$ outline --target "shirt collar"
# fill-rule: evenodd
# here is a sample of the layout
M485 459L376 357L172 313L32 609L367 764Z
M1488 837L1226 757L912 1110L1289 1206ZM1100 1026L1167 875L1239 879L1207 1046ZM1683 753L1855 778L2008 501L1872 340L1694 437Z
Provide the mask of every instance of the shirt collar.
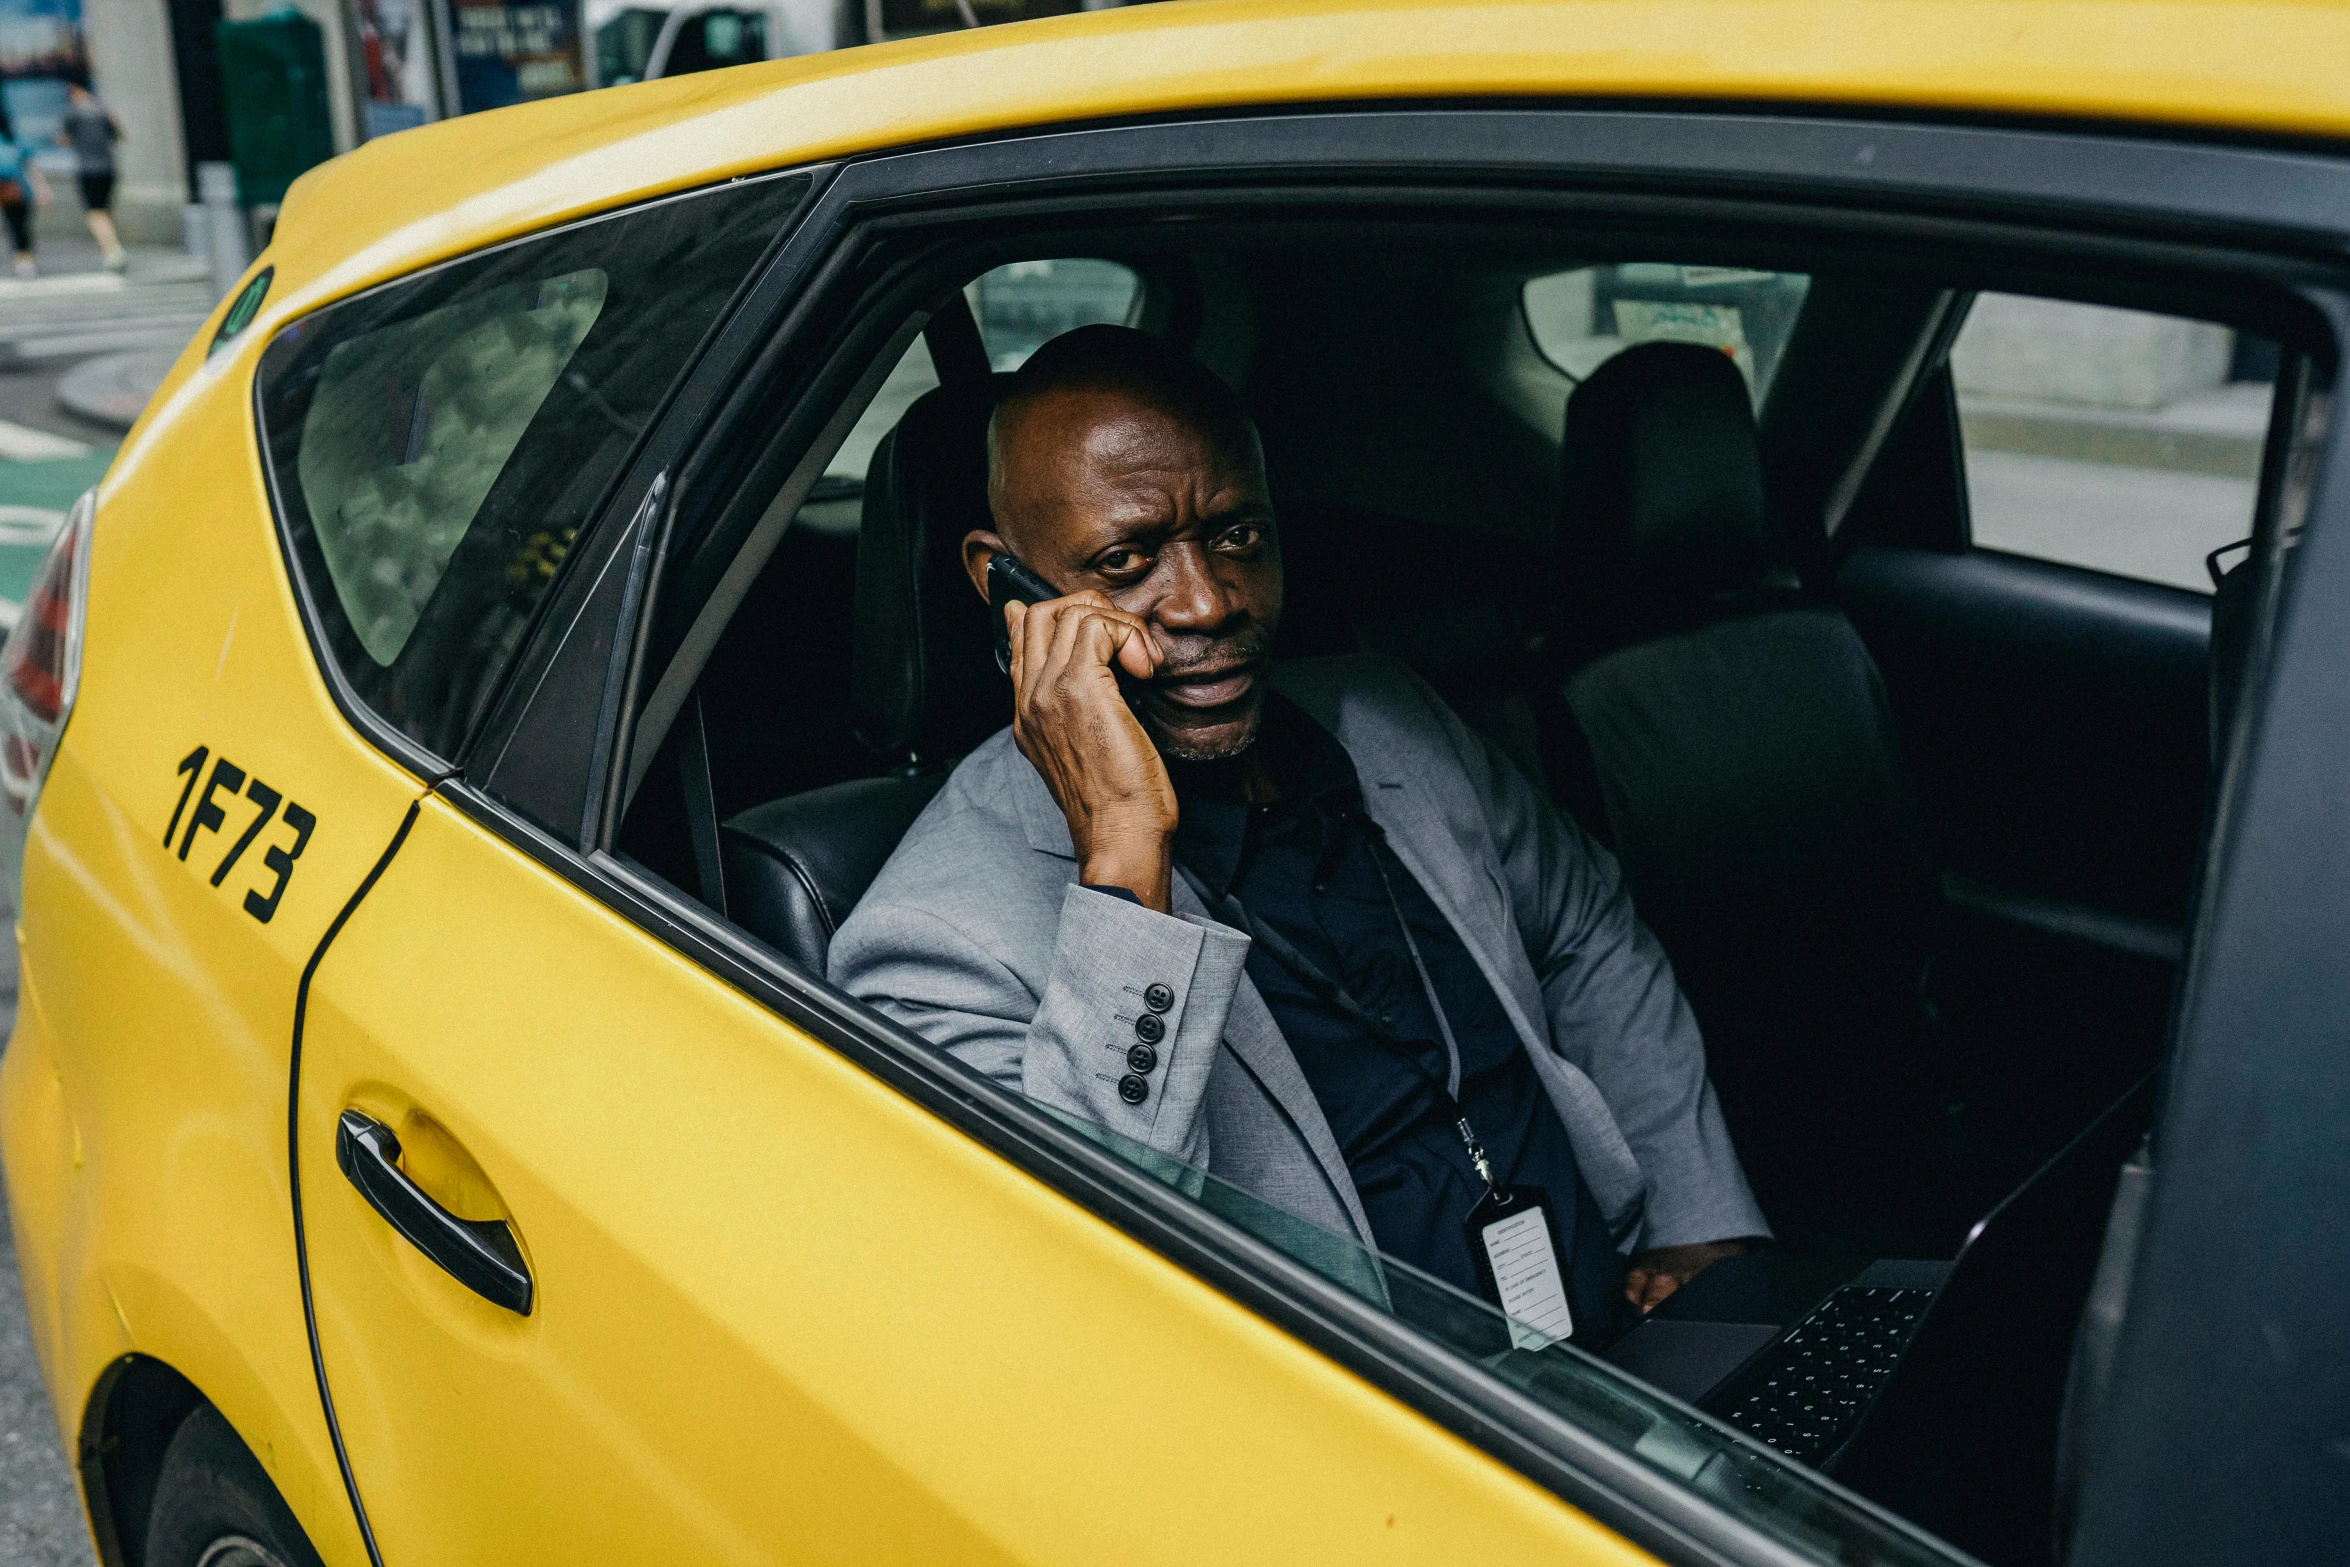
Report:
M1218 896L1230 892L1248 846L1253 823L1265 808L1251 809L1241 789L1241 758L1209 763L1168 762L1180 805L1175 847L1180 863ZM1257 741L1281 795L1271 810L1312 808L1320 814L1326 832L1334 819L1361 811L1361 789L1353 763L1342 745L1306 712L1278 694L1269 694Z

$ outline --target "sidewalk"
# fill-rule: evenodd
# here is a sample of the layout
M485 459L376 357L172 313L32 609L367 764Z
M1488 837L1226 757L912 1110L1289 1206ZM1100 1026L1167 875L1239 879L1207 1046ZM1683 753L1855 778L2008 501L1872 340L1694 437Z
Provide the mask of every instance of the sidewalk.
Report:
M70 183L53 181L57 199L37 216L35 235L40 277L22 281L0 274L0 373L40 368L55 369L98 354L126 350L177 350L197 330L217 300L205 264L174 247L133 246L123 275L105 272Z
M126 273L105 272L69 182L54 182L58 198L36 221L36 253L42 275L29 281L0 275L0 631L11 625L49 540L73 501L101 479L120 439L173 359L207 317L216 299L206 267L179 249L133 246Z
M177 350L202 324L216 300L205 264L178 251L143 248L133 251L125 274L94 271L48 273L29 281L0 276L0 370L60 365L102 353L130 350Z
M2258 477L2273 395L2268 384L2238 383L2194 393L2159 409L2129 410L1962 395L1960 401L1966 441L1971 448L2123 467L2251 480Z

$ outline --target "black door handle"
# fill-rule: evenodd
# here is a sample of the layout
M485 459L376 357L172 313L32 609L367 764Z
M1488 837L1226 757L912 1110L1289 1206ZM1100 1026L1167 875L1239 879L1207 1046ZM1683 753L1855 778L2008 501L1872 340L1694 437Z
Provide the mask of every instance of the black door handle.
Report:
M527 1317L533 1308L533 1282L507 1223L497 1220L467 1220L452 1214L423 1192L398 1166L401 1144L389 1127L356 1110L345 1109L340 1115L336 1145L337 1165L369 1204L413 1245L460 1282L497 1305Z

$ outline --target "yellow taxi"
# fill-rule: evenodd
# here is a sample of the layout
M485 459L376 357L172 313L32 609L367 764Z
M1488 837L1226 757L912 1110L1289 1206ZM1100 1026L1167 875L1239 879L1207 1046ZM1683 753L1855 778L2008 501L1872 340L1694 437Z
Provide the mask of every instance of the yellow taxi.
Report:
M2349 450L2334 389L2350 308L2350 9L2205 0L1188 0L893 43L542 102L373 141L297 183L265 255L187 352L58 540L0 660L0 863L18 894L21 998L0 1074L0 1149L35 1344L101 1559L125 1567L705 1562L2172 1563L2334 1559L2350 1535L2350 1050ZM1060 330L1102 320L1158 332L1231 383L1262 429L1291 585L1288 650L1375 649L1408 663L1614 851L1697 1010L1729 1123L1779 1244L1700 1278L1605 1354L1529 1338L1488 1306L1216 1181L1046 1114L826 983L827 942L949 769L1009 712L954 545L985 511L978 445L995 379ZM1661 340L1718 350L1737 370L1728 404L1605 369Z

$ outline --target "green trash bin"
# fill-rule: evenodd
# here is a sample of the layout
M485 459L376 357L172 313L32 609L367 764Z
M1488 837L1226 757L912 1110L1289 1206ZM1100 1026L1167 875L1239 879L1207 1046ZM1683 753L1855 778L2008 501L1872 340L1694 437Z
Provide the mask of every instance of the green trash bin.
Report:
M323 33L319 24L289 6L259 18L217 23L216 44L223 81L232 161L237 171L240 203L248 208L279 203L296 176L334 156Z

